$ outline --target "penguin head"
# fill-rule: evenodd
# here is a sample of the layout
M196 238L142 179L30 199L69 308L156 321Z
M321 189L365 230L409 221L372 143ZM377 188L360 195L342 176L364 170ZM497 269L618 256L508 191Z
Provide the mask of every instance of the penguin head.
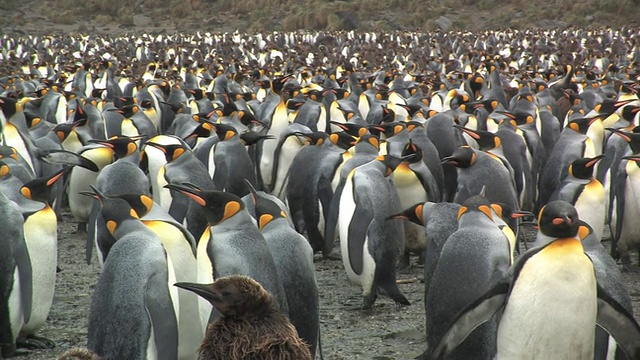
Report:
M594 166L606 155L601 155L591 158L583 158L575 160L570 164L568 169L568 173L576 178L585 180L593 178L593 174Z
M69 169L69 167L65 167L54 174L50 176L46 177L37 178L30 181L26 183L21 187L20 191L23 196L28 199L48 204L50 199L51 188Z
M221 313L225 317L238 317L247 314L262 314L272 307L273 297L257 282L251 278L240 275L231 275L233 276L221 277L211 284L183 283L175 283L177 287L194 292L207 301Z
M137 216L141 218L147 214L152 208L154 203L152 198L147 195L143 194L120 194L112 196L112 197L121 199L126 201L137 215Z
M42 123L42 117L36 114L32 114L31 112L25 112L25 116L26 122L28 128L31 129L38 125Z
M380 146L380 141L378 137L372 134L366 134L360 137L359 137L356 143L356 145L357 149L359 144L366 144L361 146L371 146L375 149L376 153L379 150Z
M329 141L342 149L347 150L353 146L356 142L355 138L346 132L337 132L329 135L328 136Z
M198 124L191 133L184 138L185 141L187 141L201 137L205 138L211 136L211 132L215 129L214 125L208 122L203 121Z
M408 163L415 163L423 160L423 150L418 146L410 139L403 149L402 154L402 158L406 158Z
M611 131L615 134L623 138L629 145L633 153L640 153L640 126L636 126L630 133L622 131L618 129L610 128L605 129Z
M506 111L495 111L508 117L514 126L520 126L534 123L535 119L534 119L533 115L526 112L517 111L514 113Z
M185 145L181 144L159 144L151 141L147 141L145 146L151 146L161 151L165 154L165 160L169 163L179 158L185 154L185 153L190 151Z
M459 210L458 215L458 221L465 214L471 212L479 212L483 214L489 218L489 219L493 220L493 212L491 204L488 200L483 193L479 195L475 195L467 199L464 203Z
M475 140L478 144L480 150L484 151L494 149L500 146L501 142L498 136L488 131L470 129L460 125L454 124L453 126L458 129L465 133Z
M6 119L10 119L12 116L18 112L17 100L9 97L1 97L0 95L0 109L3 113Z
M406 129L406 124L407 123L403 122L389 121L391 122L386 122L381 125L385 129L384 133L386 138L389 138L395 136L399 134Z
M539 231L543 234L550 237L560 238L575 237L579 229L578 215L575 207L566 201L557 200L547 203L540 211L538 217L538 223Z
M130 137L126 136L115 136L107 140L102 140L92 139L88 141L91 143L96 143L104 146L113 150L114 154L117 159L121 159L127 156L134 154L138 149L136 142L142 138L141 136Z
M244 179L251 193L252 202L254 203L256 217L258 224L259 229L262 230L267 224L276 219L281 218L286 218L287 216L285 212L273 201L259 194L248 180Z
M236 128L231 125L227 124L219 123L214 124L214 128L217 134L220 141L226 141L231 139L238 135Z
M424 128L425 128L425 125L422 123L418 121L407 121L406 124L407 131L410 132L414 131L415 129Z
M226 192L214 190L204 190L192 184L187 183L183 184L168 184L164 187L179 192L188 197L202 207L205 215L210 226L217 225L232 217L244 209L244 204L240 198L234 194Z
M621 117L626 120L632 122L634 122L634 120L640 111L640 106L636 106L628 105L629 106L625 106L622 110Z
M294 133L298 136L305 138L308 145L314 145L318 146L324 144L328 136L325 132L310 132L306 133L298 132Z
M94 198L100 203L101 213L105 221L106 226L111 235L115 236L115 233L119 225L126 220L135 219L139 219L139 216L129 204L128 202L123 199L115 197L107 196L98 190L91 184L91 191L84 192L80 192L80 194Z
M417 203L402 212L392 215L386 218L388 220L394 219L398 219L407 220L419 225L424 226L423 217L422 213L424 208L424 203Z
M586 134L589 128L596 120L600 118L600 115L592 117L587 117L575 118L570 121L567 126L576 132L582 134Z
M391 155L386 154L388 155L382 155L378 156L375 160L381 162L385 167L385 174L383 175L387 176L391 175L396 168L404 161L403 158L399 158Z
M54 132L60 141L61 142L65 141L69 136L75 129L75 128L79 126L83 123L81 122L77 123L61 123L55 126L51 131Z
M356 137L361 137L369 132L368 128L366 125L362 125L353 123L343 123L335 121L331 121L331 125L332 124L338 127L349 134L350 135Z
M18 154L17 150L13 147L4 145L0 145L0 160L2 160L8 158L15 160L13 161L18 161Z
M456 167L463 168L467 168L475 164L477 160L477 156L474 150L467 146L461 146L455 150L451 156L446 157L441 160L441 164L448 164Z

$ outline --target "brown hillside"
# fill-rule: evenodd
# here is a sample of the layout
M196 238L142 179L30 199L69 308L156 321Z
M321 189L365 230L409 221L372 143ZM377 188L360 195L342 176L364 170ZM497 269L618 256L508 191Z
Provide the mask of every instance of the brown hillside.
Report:
M361 0L339 1L269 0L28 0L1 0L0 5L0 28L6 32L20 31L44 33L54 31L103 31L108 32L176 30L181 31L223 31L236 30L245 31L306 29L311 30L391 30L414 29L433 30L438 28L470 30L504 28L551 27L564 27L572 25L584 27L621 26L640 23L640 0L515 0L511 1L493 0Z

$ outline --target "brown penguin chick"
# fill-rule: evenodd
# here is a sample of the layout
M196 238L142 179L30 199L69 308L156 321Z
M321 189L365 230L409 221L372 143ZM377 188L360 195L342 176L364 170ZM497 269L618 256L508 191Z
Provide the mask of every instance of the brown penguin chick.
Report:
M56 360L101 360L101 357L89 350L85 348L73 348L58 356Z
M256 360L260 359L283 360L312 360L311 355L305 342L300 339L295 328L291 323L286 315L275 309L273 296L264 289L261 285L251 278L244 276L235 275L220 278L211 284L177 283L175 286L192 291L208 301L221 313L221 317L209 324L204 338L199 350L199 360Z

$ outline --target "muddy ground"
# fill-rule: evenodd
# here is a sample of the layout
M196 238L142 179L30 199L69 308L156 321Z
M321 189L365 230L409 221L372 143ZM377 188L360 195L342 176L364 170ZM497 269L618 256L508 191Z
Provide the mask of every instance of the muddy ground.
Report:
M361 304L360 288L349 283L341 261L337 260L325 260L317 255L315 260L320 297L323 353L326 360L355 359L413 359L425 349L424 330L424 316L422 268L414 266L408 274L398 274L398 280L410 280L399 287L413 305L406 307L398 307L387 297L381 295L371 311L352 310ZM53 359L67 348L86 345L88 311L93 287L99 275L100 267L95 255L91 265L85 263L85 237L75 233L75 225L69 211L64 211L59 230L59 266L61 270L58 274L54 301L46 327L39 334L52 339L59 345L53 350L31 352L29 359ZM633 302L636 319L640 319L640 274L623 274Z

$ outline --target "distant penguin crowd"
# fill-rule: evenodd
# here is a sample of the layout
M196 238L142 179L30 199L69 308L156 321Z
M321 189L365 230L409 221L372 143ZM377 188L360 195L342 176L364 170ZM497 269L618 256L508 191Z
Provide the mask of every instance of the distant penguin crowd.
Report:
M332 291L317 287L314 261L341 260L348 280L361 289L363 312L373 308L381 294L400 306L411 306L397 282L397 274L413 266L424 267L424 303L427 347L420 359L640 359L640 329L620 272L639 272L631 259L640 248L640 28L571 29L538 29L471 32L297 32L92 35L0 35L0 222L0 358L24 355L31 349L51 349L61 340L39 337L53 303L57 268L57 233L62 210L71 214L86 239L84 257L100 263L101 273L91 295L86 348L70 350L63 359L322 359L319 293Z

